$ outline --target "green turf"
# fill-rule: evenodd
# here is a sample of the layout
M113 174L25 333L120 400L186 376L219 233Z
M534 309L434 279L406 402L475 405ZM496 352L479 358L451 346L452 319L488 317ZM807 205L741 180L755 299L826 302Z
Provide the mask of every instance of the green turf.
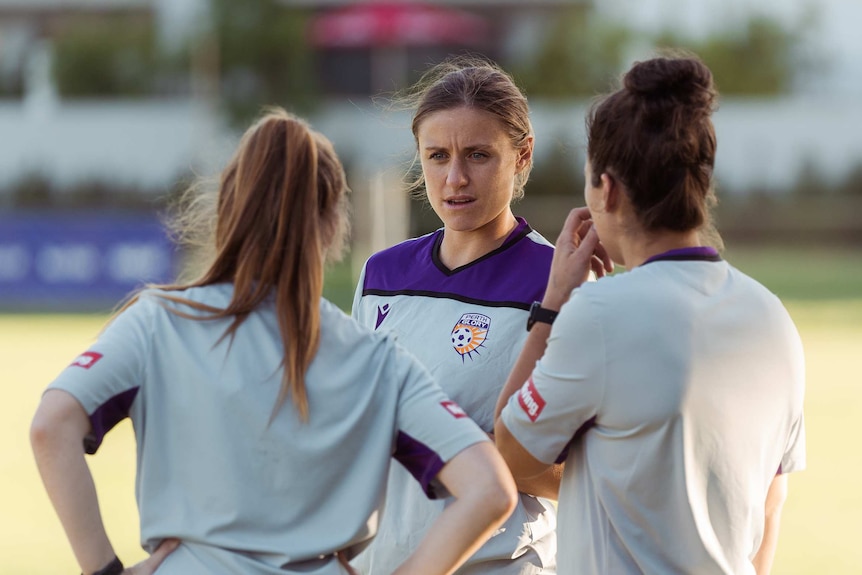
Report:
M28 432L29 424L44 387L68 364L91 343L104 321L104 316L74 315L0 315L0 348L4 365L5 400L0 406L4 436L10 439L0 463L0 475L4 484L0 494L0 571L3 575L76 573L76 564L61 527L42 488L29 447ZM135 466L134 440L129 423L124 423L110 434L98 456L90 459L107 527L117 549L124 559L143 558L143 553L137 543L137 513L134 500L133 482Z
M327 268L324 286L324 296L342 309L349 313L351 309L354 292L355 280L349 257L347 257L341 262Z
M784 511L781 535L774 574L862 573L862 547L858 543L858 518L862 513L862 492L857 488L862 465L853 454L854 425L862 420L862 391L857 358L862 348L862 294L860 287L860 259L851 252L798 253L775 250L766 253L729 249L727 258L783 296L800 331L805 348L807 368L806 421L808 437L808 469L790 478L790 495ZM0 315L0 351L4 368L5 400L0 406L0 419L8 442L0 466L3 487L0 498L0 575L75 573L77 567L60 526L43 491L32 460L27 437L30 419L45 385L95 338L105 316L46 315ZM107 527L118 553L127 563L144 557L138 543L137 514L134 501L134 437L127 421L110 433L97 456L90 458ZM340 304L348 307L352 291L349 268L342 266L328 278ZM811 281L812 276L820 276L824 281Z
M783 299L851 299L862 298L862 250L847 248L819 249L768 247L761 248L739 247L729 245L724 256L736 267L760 281Z

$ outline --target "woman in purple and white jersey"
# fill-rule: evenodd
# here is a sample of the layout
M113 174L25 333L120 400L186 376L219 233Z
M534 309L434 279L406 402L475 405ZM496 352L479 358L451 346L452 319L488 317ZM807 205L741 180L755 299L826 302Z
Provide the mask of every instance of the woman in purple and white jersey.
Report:
M552 245L512 212L511 203L521 197L532 165L533 135L526 98L506 73L487 61L460 57L433 67L417 85L410 103L415 109L412 124L421 172L414 188L424 196L444 225L435 232L404 242L373 255L364 266L354 299L353 317L367 327L392 334L429 369L441 386L485 432L493 432L493 409L503 381L508 374L527 334L525 327L531 305L542 298L553 253ZM460 575L534 575L554 573L556 557L555 508L547 498L556 499L558 478L552 471L544 477L519 483L520 502L506 524L456 572ZM414 550L429 526L445 510L445 503L428 499L406 470L394 465L390 473L386 507L377 539L354 563L366 575L386 574Z
M389 338L362 327L322 298L324 259L340 253L346 225L346 180L331 143L293 115L274 109L246 132L234 157L223 172L217 194L193 195L183 222L202 223L213 256L200 277L189 282L149 288L136 295L111 321L94 345L62 372L44 395L32 424L31 439L40 473L83 573L106 575L122 573L287 575L341 575L354 572L347 562L374 538L391 460L398 459L415 475L418 487L431 497L447 497L448 506L412 553L393 571L403 575L448 575L500 526L515 505L516 493L510 474L488 438L438 387L422 365ZM142 545L154 555L126 571L106 535L84 453L95 453L107 431L128 416L137 436L137 495Z

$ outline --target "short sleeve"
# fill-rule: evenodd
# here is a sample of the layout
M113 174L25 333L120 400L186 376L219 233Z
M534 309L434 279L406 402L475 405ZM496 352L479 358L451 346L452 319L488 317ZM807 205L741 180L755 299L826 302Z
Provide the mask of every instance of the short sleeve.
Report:
M806 466L806 435L803 406L804 402L805 376L805 370L804 351L801 338L789 315L785 310L787 320L794 349L793 355L795 359L793 371L794 377L792 384L795 391L793 422L790 429L778 472L779 474L788 473L804 470Z
M573 438L596 422L605 388L604 341L601 324L596 318L582 290L577 290L562 308L552 328L544 355L537 363L530 377L508 401L501 415L503 423L519 443L538 460L548 464L558 461Z
M403 349L399 349L396 355L404 374L399 398L396 424L398 428L394 456L419 482L427 495L432 499L448 496L447 492L437 480L437 475L446 463L464 449L481 441L490 441L488 437L460 407L446 395L419 361Z
M107 432L128 415L143 382L144 360L147 354L149 342L148 318L155 303L142 295L140 299L113 319L90 348L82 353L49 384L48 389L61 389L69 393L80 402L90 419L92 430L84 442L86 452L91 454L96 452Z
M792 427L787 447L781 461L779 473L789 473L803 470L806 466L806 440L804 420L804 415L800 413L799 417L794 423Z

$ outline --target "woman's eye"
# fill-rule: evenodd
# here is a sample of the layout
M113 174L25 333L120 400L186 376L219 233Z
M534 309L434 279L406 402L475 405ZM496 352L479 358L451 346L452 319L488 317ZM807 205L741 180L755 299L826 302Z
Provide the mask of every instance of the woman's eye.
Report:
M474 152L469 155L473 159L484 159L488 157L487 153L481 152Z
M446 156L442 153L438 152L434 152L429 155L429 159L436 160L444 159L445 157Z

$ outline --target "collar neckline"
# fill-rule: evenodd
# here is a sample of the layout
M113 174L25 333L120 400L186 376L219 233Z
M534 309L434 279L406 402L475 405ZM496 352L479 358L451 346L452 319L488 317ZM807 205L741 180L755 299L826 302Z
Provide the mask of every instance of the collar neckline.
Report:
M473 261L456 268L450 269L445 266L440 259L439 253L444 233L444 228L440 228L436 231L431 253L432 261L437 268L447 276L451 276L458 272L471 267L501 252L506 250L533 231L531 227L523 217L516 216L517 224L499 247Z
M640 265L645 265L657 261L708 261L717 262L722 260L717 250L710 246L698 246L694 247L687 247L674 249L652 256Z

